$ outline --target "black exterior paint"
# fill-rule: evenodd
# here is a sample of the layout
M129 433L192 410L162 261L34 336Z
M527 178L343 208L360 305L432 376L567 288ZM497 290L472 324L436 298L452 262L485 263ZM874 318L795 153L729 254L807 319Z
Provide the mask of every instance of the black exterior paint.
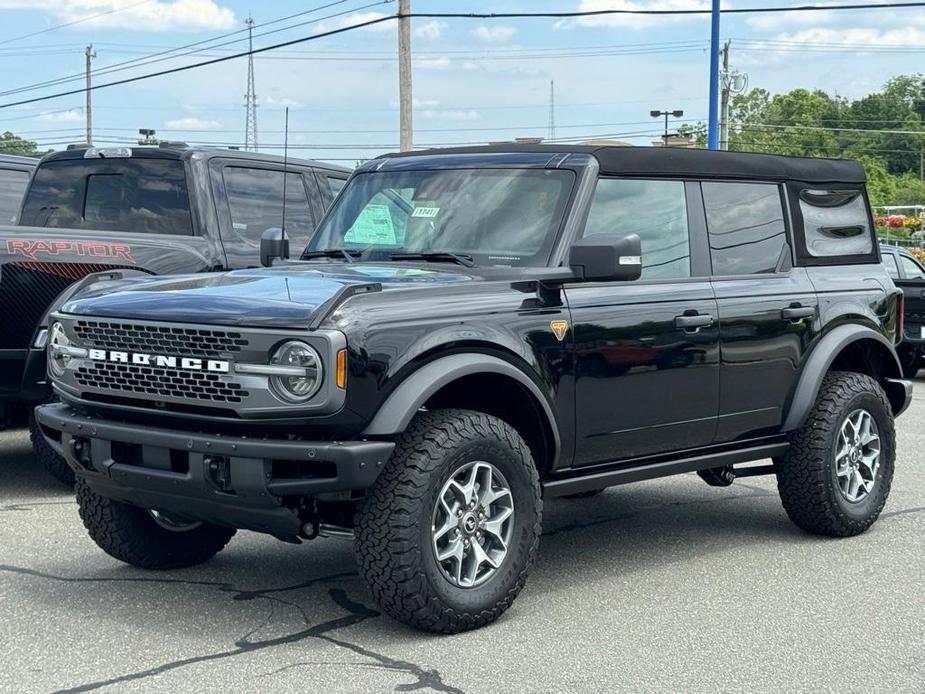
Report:
M543 474L561 490L565 480L592 473L612 481L620 469L631 471L683 456L685 465L650 468L676 471L711 466L710 461L759 457L783 445L782 428L805 367L823 337L840 324L858 325L857 340L869 336L879 379L900 377L892 344L896 344L897 291L881 264L799 267L794 242L774 273L739 277L711 277L702 206L691 209L692 278L677 281L581 282L562 266L570 243L580 235L600 168L593 152L553 148L406 156L368 162L365 171L388 167L573 166L578 174L570 208L546 268L465 268L451 264L411 262L376 263L313 261L216 276L143 280L120 287L97 286L63 305L63 314L301 329L310 324L317 311L346 284L376 283L382 289L350 297L325 316L320 326L346 335L349 371L344 408L329 416L247 425L230 413L224 422L191 413L153 412L145 421L168 430L197 431L206 426L249 436L295 434L307 441L361 440L383 403L425 364L437 364L448 355L487 355L509 363L530 379L545 399L562 447ZM72 407L104 419L130 420L126 410L67 398ZM502 379L481 395L486 403L518 385ZM723 160L712 153L699 179L724 180L714 167ZM712 317L700 328L684 328L676 319L695 315ZM788 159L764 157L761 164L785 175ZM686 158L685 181L697 187L696 159ZM553 333L550 322L566 319L571 327L560 341ZM853 167L827 163L824 175L843 169L851 179ZM788 207L788 235L799 232ZM801 160L797 166L803 178L811 165ZM612 165L620 156L608 153ZM646 476L627 472L635 480Z
M185 169L193 235L175 235L20 226L0 226L0 319L6 327L0 338L0 399L34 401L43 399L48 392L43 373L44 350L31 348L45 312L64 289L87 275L109 269L130 269L156 275L197 273L251 267L259 265L259 245L242 241L231 233L227 201L221 175L224 167L232 164L242 167L283 171L283 157L237 151L174 146L131 148L132 159L152 159L180 161ZM301 174L316 221L333 199L330 188L319 186L316 174L347 178L347 169L307 160L288 159L286 171ZM67 162L84 163L85 147L50 154L33 164L67 166ZM9 166L24 166L17 156Z

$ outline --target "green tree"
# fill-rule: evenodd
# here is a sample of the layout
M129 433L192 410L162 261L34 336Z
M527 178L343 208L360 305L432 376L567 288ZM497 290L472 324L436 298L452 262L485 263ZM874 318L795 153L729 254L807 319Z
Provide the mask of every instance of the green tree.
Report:
M35 142L20 137L6 130L0 137L0 153L23 156L36 157L41 157L44 153L39 151Z

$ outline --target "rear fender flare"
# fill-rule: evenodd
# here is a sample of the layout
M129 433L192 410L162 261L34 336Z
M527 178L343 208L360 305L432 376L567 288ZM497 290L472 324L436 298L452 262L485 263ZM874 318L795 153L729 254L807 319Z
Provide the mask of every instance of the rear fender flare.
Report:
M848 345L861 340L872 340L882 345L891 357L885 367L883 376L889 379L901 378L901 367L895 352L895 346L879 333L869 327L857 324L845 324L835 328L821 338L808 357L792 396L782 430L788 432L799 428L807 418L815 402L823 380L836 358Z

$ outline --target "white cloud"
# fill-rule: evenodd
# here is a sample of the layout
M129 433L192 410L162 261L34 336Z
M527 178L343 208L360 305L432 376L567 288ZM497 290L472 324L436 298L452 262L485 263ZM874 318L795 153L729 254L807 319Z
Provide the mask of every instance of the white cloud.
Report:
M765 31L776 30L804 26L812 27L831 24L838 19L839 13L831 11L798 11L796 12L786 12L766 13L749 15L746 20L747 25L752 28ZM825 0L812 4L822 6L834 4L844 4L844 0ZM870 4L884 4L895 0L866 0ZM882 24L884 17L878 17L877 22ZM908 19L909 15L904 13L903 20ZM873 19L874 13L868 15ZM850 15L856 19L858 15Z
M907 27L892 29L880 29L871 27L838 29L831 28L816 27L792 33L782 33L777 35L774 40L800 44L805 43L817 43L841 45L849 45L853 47L858 47L858 52L863 52L863 46L879 47L886 46L920 46L925 45L925 31L914 27Z
M448 27L448 24L439 20L432 20L414 28L414 35L426 39L432 40L440 38Z
M0 9L30 9L49 13L58 24L85 20L75 26L83 28L115 28L157 32L170 31L222 30L235 28L237 24L234 13L231 9L222 7L214 0L154 0L139 4L137 0L0 0Z
M389 16L384 13L375 11L368 12L357 12L329 21L320 22L314 26L312 33L321 33L351 27L371 21ZM395 31L395 22L389 21L385 21L364 28L376 31Z
M288 97L276 98L272 96L266 96L262 101L262 105L283 108L300 108L304 105L302 103Z
M477 40L488 43L491 42L502 42L511 38L517 32L516 28L508 26L494 25L490 26L482 25L473 30L472 34Z
M428 119L442 119L464 121L476 120L481 117L480 112L473 110L459 110L453 109L449 110L431 109L420 111L419 115Z
M44 122L55 123L70 123L83 122L84 118L83 113L81 109L70 109L72 110L46 112L38 115L37 119Z
M709 15L650 15L628 14L610 14L581 17L571 20L564 20L557 23L556 28L585 27L618 27L641 28L660 25L668 21L682 21L705 17ZM578 10L584 12L591 12L607 10L654 10L658 11L675 10L708 10L711 6L710 0L581 0ZM723 5L727 4L724 0Z
M212 120L207 120L194 117L182 117L175 119L166 121L164 126L168 129L193 131L200 130L208 130L217 128L221 126L219 122Z
M440 57L426 58L418 58L413 60L414 67L425 69L435 69L439 70L449 68L451 65L451 60L445 56L438 56Z

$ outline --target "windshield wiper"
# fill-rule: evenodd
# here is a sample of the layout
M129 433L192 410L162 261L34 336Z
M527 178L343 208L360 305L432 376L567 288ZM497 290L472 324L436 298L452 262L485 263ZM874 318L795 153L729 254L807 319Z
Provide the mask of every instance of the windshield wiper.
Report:
M353 263L357 259L361 257L362 253L360 250L353 249L333 248L332 249L316 250L303 252L301 259L306 260L317 258L341 258L349 263Z
M466 267L473 268L477 266L471 256L444 251L436 251L432 252L418 252L398 253L390 255L389 260L394 261L421 260L431 262L452 262Z

